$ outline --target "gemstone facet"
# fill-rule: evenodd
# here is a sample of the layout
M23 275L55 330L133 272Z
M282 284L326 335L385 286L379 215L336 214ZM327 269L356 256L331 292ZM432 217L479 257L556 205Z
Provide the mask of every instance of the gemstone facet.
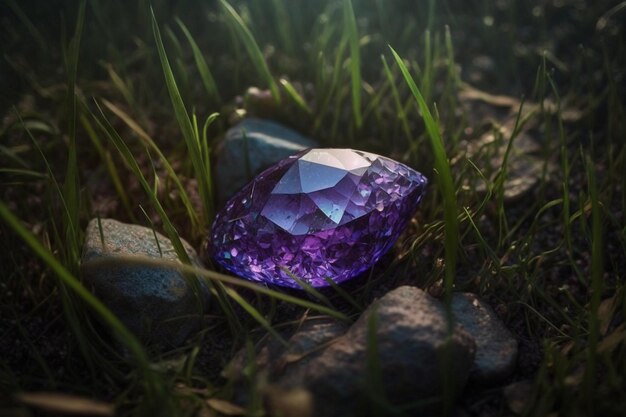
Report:
M230 199L215 218L209 242L209 250L213 258L222 266L233 273L250 280L302 289L297 278L316 288L329 285L326 279L339 283L351 278L371 267L395 242L414 213L424 194L427 181L423 175L401 163L372 153L348 149L311 149L285 159L261 173Z

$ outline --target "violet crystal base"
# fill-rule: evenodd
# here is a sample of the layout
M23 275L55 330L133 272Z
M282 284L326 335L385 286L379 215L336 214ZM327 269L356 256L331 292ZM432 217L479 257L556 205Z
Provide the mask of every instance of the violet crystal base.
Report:
M311 149L285 159L264 171L229 200L214 220L209 245L210 253L218 263L233 273L250 280L302 289L294 276L314 287L328 286L327 278L339 283L349 279L369 268L393 245L413 215L424 193L427 179L418 172L394 160L367 152L347 149Z

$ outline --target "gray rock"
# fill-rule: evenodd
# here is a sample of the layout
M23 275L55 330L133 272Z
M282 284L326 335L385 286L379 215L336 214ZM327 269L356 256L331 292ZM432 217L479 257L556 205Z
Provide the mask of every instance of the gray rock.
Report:
M452 298L452 310L455 318L474 339L476 343L476 356L470 374L470 381L486 385L500 383L511 375L514 369L517 357L518 347L517 341L496 315L488 304L478 298L475 294L467 293L455 293Z
M347 324L338 320L325 318L320 320L307 320L302 325L293 335L289 340L289 347L273 362L272 371L273 375L279 375L286 374L288 369L295 366L302 367L307 366L312 360L320 355L326 347L335 341L348 330Z
M174 261L179 260L169 239L158 233L154 234L151 229L141 226L123 223L110 219L101 219L102 235L96 218L87 225L81 265L82 277L86 286L134 333L146 342L166 346L178 346L195 330L201 325L202 313L208 298L208 292L201 282L194 283L177 271L165 267L143 266L120 257L141 256ZM187 252L194 265L202 266L193 248L183 241Z
M307 138L292 130L277 123L249 117L227 131L224 139L216 151L215 159L216 163L215 176L218 200L222 204L256 175L273 164L289 156L308 148L317 147L318 143L311 139Z
M277 384L288 389L301 385L313 394L315 411L314 415L333 416L343 416L366 415L382 396L393 406L409 406L408 413L436 413L441 407L439 402L443 393L443 383L444 366L448 366L452 381L453 395L461 392L466 382L474 359L475 347L473 339L460 326L456 326L448 338L448 326L443 306L436 300L417 288L404 286L390 292L370 306L345 334L329 345L317 356L299 366L291 366ZM370 331L375 328L375 337L370 337Z
M280 376L293 364L301 366L320 354L322 350L332 341L346 332L348 328L347 324L335 319L323 317L308 319L290 334L281 334L288 339L288 346L285 346L273 337L269 336L260 341L255 350L255 362L257 372L265 373L273 380ZM224 376L234 381L238 381L244 378L244 369L248 362L249 354L246 348L239 351L228 366Z

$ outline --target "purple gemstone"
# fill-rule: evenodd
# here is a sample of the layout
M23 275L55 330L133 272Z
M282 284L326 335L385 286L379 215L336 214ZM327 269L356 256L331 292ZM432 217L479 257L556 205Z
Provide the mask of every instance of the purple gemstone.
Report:
M401 163L372 153L348 149L311 149L285 159L264 171L229 200L223 210L217 215L213 224L209 248L214 259L229 271L246 279L297 288L302 288L289 274L295 275L314 287L327 286L326 277L337 283L350 279L372 266L395 242L414 213L424 193L427 180L423 175Z

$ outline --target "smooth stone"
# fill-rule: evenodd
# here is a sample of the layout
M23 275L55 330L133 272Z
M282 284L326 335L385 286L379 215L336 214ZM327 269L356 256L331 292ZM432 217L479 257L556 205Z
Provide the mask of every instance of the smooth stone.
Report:
M247 118L228 130L225 137L216 150L215 159L215 178L218 201L222 204L263 170L268 167L291 155L295 154L305 149L320 146L317 142L275 122L254 118Z
M451 307L455 318L474 339L476 343L476 354L470 374L470 382L485 385L491 385L499 383L508 378L514 370L517 358L518 344L511 332L507 329L488 304L478 298L475 294L467 293L454 293L452 299Z
M137 265L119 257L140 256L161 259L168 261L179 261L170 239L156 232L157 243L153 230L139 225L127 224L111 219L101 219L102 237L97 219L92 219L87 226L81 265L82 276L85 284L132 332L148 343L168 347L177 346L183 343L190 334L201 326L203 309L207 306L208 292L203 284L199 283L196 292L193 284L179 272L165 267ZM187 243L183 241L187 253L195 266L202 266L194 249Z
M375 407L375 401L372 397L372 389L384 396L391 405L399 407L408 406L407 415L427 415L438 414L441 410L440 400L443 393L443 358L447 354L450 371L453 376L453 395L458 395L466 384L473 362L476 348L472 337L459 325L455 325L449 339L446 314L442 304L418 288L405 286L393 290L371 305L366 310L344 335L330 343L321 353L304 363L295 363L286 369L284 374L278 381L278 386L286 390L302 386L313 394L314 415L344 417L365 415ZM376 325L376 345L379 376L377 387L367 387L368 377L368 344L368 333L372 323Z

